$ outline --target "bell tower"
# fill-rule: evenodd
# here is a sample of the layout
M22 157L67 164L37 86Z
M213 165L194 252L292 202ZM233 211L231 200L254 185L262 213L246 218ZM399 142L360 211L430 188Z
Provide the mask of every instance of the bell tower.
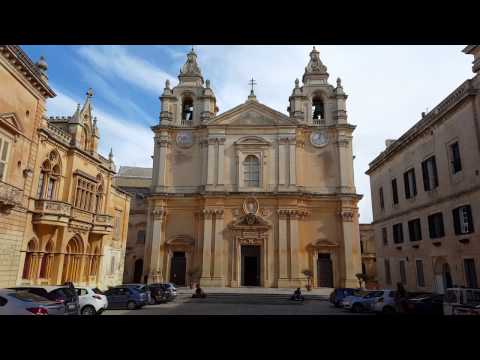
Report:
M166 125L184 127L197 126L208 121L215 116L218 110L214 93L210 86L210 80L204 81L200 68L197 62L197 55L193 48L187 55L187 59L180 71L178 76L179 84L173 88L170 87L170 81L166 80L164 91L160 98L161 104L160 121L160 125Z

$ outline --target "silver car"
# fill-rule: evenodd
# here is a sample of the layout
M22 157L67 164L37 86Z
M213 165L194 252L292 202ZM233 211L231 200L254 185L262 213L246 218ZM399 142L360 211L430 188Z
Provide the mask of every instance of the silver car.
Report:
M39 295L26 291L22 291L7 289L0 289L0 315L65 315L65 306L61 303L52 301Z

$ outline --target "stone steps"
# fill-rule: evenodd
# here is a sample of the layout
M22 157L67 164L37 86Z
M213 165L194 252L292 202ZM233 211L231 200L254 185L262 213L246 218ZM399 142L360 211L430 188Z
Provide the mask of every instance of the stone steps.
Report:
M179 296L187 302L203 303L234 304L252 304L275 305L286 305L299 304L315 301L328 301L328 296L318 295L304 294L305 301L304 302L288 300L291 294L253 294L231 293L207 293L207 297L202 299L195 298L191 298L191 294L179 294Z

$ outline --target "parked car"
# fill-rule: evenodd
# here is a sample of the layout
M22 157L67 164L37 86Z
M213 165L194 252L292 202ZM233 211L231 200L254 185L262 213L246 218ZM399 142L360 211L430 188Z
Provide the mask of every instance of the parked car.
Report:
M476 288L448 288L446 290L443 305L443 315L480 315L480 289Z
M80 310L79 299L76 292L69 287L65 286L24 286L22 287L14 287L9 289L17 291L23 290L43 297L63 304L65 308L65 315L80 315Z
M131 310L137 309L142 307L148 303L147 295L146 291L141 291L137 288L133 286L126 286L122 285L111 288L105 292L108 302L108 309L121 308L127 308Z
M161 283L157 284L152 284L149 286L158 286L162 288L164 292L165 299L168 301L171 301L175 299L177 295L177 290L174 284L170 283Z
M135 288L139 291L141 292L145 292L147 297L147 303L150 304L151 300L151 292L148 285L140 283L131 283L129 284L123 284L123 286L131 287Z
M364 312L373 310L373 306L377 299L381 298L384 294L384 290L374 290L372 291L361 292L357 294L352 296L348 296L342 300L341 304L342 304L344 308L356 313Z
M0 289L0 315L65 315L65 307L63 303L53 301L41 296L28 291L15 290L9 289Z
M407 300L407 313L414 314L443 315L443 304L444 294L436 294L426 293L418 295L412 297Z
M150 297L149 304L152 305L168 301L169 299L170 301L169 296L167 291L165 291L165 287L160 284L149 284L148 287L150 291Z
M397 312L397 308L395 300L396 292L395 290L385 289L383 292L383 296L376 298L375 302L372 305L372 310L377 313L388 314L392 314Z
M92 315L101 314L108 306L108 301L106 296L99 289L95 288L94 289L86 287L76 287L75 289L79 298L80 312L81 315Z
M336 288L330 295L329 301L336 307L340 307L341 305L341 301L348 296L352 296L360 293L361 290L352 288Z

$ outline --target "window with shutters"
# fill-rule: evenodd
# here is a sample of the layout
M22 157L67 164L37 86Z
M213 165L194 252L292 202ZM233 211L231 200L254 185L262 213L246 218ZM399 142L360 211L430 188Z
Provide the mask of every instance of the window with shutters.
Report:
M403 235L403 228L402 223L397 224L393 225L393 239L395 244L403 243L404 240Z
M438 176L435 158L435 156L433 156L422 162L422 170L424 189L425 191L429 191L435 189L439 184L438 180Z
M385 273L385 280L386 284L390 284L392 283L391 274L390 263L389 259L385 259L384 261Z
M465 275L466 287L471 288L477 288L477 279L474 259L464 259L464 265Z
M416 266L417 282L417 286L420 287L425 287L425 282L423 265L423 261L421 260L416 260Z
M401 283L405 285L407 282L406 271L406 267L405 260L401 260L399 261L400 279Z
M381 186L379 189L379 196L380 206L381 210L384 210L384 198L383 189Z
M1 181L5 181L8 161L10 148L10 141L9 141L5 138L1 136L0 137L0 179Z
M441 212L428 216L429 234L431 239L443 237L445 235L444 228L443 220L443 216Z
M394 205L398 204L398 194L397 181L395 177L391 182L392 188L392 195L393 203Z
M382 228L382 237L383 245L387 245L388 244L387 229L388 228Z
M461 171L462 170L462 166L460 154L459 144L460 143L456 142L449 146L450 148L450 157L452 173L455 174Z
M454 229L456 235L467 234L474 232L473 219L470 205L466 205L457 208L453 210Z
M420 219L415 219L408 222L409 235L409 239L411 242L416 241L422 240L421 226L421 222Z
M416 184L415 173L414 169L411 169L404 173L404 178L405 196L407 199L415 197L417 194Z

